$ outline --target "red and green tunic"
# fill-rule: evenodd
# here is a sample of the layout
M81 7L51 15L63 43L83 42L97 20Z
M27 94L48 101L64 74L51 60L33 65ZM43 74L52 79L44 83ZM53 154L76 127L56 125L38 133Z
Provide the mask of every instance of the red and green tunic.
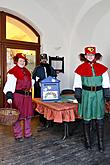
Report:
M82 88L82 85L89 86L87 87L94 86L102 86L103 88L107 88L110 86L109 81L109 77L107 71L108 68L101 64L97 63L95 63L92 65L89 63L86 62L82 64L75 70L75 77L74 84L73 88ZM104 116L105 102L103 94L103 89L102 89L98 91L91 91L82 89L82 98L81 103L78 104L78 110L79 114L83 119L88 121L92 119L102 119Z

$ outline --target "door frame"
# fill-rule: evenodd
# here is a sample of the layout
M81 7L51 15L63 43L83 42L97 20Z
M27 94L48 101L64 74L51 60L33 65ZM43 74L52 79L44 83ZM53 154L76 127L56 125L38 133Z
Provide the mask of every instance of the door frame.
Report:
M36 64L37 66L40 62L40 35L38 33L33 27L23 20L11 14L3 12L4 11L0 11L0 79L1 83L0 88L0 107L3 107L5 103L5 97L3 93L3 88L6 81L7 69L7 63L6 59L7 55L7 48L16 49L32 50L36 52ZM34 33L38 38L38 43L26 42L22 41L12 40L6 39L6 16L10 16L18 20L24 24L34 32Z

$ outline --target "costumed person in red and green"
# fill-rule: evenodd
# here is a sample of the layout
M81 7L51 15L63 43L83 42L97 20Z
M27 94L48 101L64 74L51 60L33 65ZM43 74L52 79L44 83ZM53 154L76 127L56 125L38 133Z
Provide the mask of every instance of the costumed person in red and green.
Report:
M5 84L3 92L5 93L7 102L8 104L12 104L12 108L13 108L17 109L20 113L19 118L14 124L13 127L14 135L16 140L22 142L24 137L27 138L32 137L31 128L31 119L33 115L32 105L31 88L32 86L31 75L27 68L25 66L27 65L28 61L26 57L23 53L17 53L13 58L15 66L7 72L7 80ZM23 136L23 131L21 125L21 121L23 121L24 125L24 134Z
M103 135L104 137L104 119L105 101L110 101L110 88L109 90L110 84L109 80L108 71L107 73L108 68L102 64L97 62L97 61L101 59L102 55L100 53L96 53L96 47L86 47L85 50L85 54L81 53L80 56L80 61L84 62L78 66L75 71L75 75L73 88L75 91L75 98L77 99L78 103L78 112L80 116L84 121L84 128L83 126L85 141L85 145L86 149L91 149L91 145L92 143L90 127L92 121L94 120L96 125L97 134L98 142L98 148L100 152L103 152L104 150Z

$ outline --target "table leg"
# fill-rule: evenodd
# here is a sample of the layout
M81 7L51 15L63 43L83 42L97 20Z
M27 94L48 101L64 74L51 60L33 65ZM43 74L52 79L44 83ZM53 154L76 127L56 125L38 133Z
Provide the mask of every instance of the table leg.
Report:
M47 120L46 123L46 128L54 127L53 126L53 121L51 120Z
M68 122L64 122L64 134L62 139L65 140L68 136L69 138L69 131L68 126Z
M52 127L53 127L53 121L51 120L46 120L45 125L42 125L41 128L38 129L38 132L45 131Z

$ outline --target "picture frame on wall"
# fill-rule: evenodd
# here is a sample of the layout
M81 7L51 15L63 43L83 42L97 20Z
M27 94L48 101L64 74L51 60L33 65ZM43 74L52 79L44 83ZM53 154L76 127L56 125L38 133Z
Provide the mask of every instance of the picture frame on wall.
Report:
M49 63L56 71L64 73L64 57L58 57L60 56L53 57L49 56Z

